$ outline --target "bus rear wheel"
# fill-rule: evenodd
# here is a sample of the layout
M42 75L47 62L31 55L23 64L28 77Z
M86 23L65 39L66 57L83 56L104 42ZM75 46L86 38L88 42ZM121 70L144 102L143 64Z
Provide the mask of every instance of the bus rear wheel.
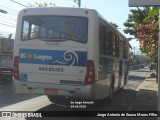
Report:
M127 83L127 75L125 73L124 82L124 87Z

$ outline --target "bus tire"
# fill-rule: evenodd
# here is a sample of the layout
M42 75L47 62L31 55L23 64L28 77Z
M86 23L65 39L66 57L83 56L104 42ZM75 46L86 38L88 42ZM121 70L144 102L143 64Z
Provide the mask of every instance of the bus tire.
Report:
M123 89L126 84L126 73L124 76L123 84L120 88L119 91L123 90Z
M127 75L125 73L124 80L124 85L123 85L124 87L127 83Z
M111 80L111 84L109 94L108 101L110 104L113 98L114 90L114 82L115 78L113 74L112 76Z

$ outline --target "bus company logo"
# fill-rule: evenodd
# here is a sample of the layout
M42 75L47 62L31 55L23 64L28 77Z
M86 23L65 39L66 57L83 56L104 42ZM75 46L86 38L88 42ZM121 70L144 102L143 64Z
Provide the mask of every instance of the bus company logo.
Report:
M42 61L48 60L52 60L52 56L46 55L40 55L36 53L20 53L20 58L27 59L41 60Z
M26 58L29 59L33 59L34 57L34 55L32 54L26 54Z
M33 59L34 59L34 55L31 53L20 53L20 58Z
M72 66L73 65L78 64L78 57L77 53L76 53L72 51L66 51L63 55L63 57L62 61L57 61L57 60L52 63L55 65L68 65Z

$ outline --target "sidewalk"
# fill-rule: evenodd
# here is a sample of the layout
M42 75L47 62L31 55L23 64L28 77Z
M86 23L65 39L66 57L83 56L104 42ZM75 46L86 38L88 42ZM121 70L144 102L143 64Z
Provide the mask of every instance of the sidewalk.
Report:
M134 103L133 103L132 107L130 111L157 111L158 101L158 95L157 97L158 93L157 94L158 90L158 85L156 81L156 78L152 78L151 75L153 73L155 73L155 71L151 71L146 77L146 79L137 87L136 91L138 92Z

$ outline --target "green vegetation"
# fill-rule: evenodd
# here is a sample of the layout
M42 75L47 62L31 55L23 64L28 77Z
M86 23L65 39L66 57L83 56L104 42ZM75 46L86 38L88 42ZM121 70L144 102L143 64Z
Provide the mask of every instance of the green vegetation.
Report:
M158 36L159 26L158 15L159 15L158 11L159 11L158 7L144 7L146 8L138 9L133 9L131 10L131 14L129 14L128 18L124 24L124 26L127 28L123 31L128 34L133 35L140 43L140 48L141 52L145 53L146 54L151 58L153 62L157 63L158 57Z

